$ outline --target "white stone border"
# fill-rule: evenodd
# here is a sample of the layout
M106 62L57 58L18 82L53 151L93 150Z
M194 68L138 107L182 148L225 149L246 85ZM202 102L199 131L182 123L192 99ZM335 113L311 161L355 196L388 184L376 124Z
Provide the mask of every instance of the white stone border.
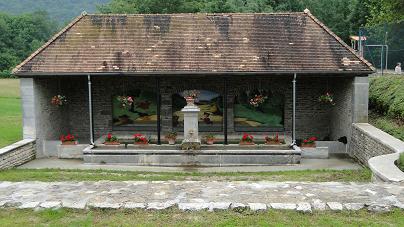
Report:
M349 211L356 211L364 209L373 212L388 212L395 208L400 209L404 209L403 204L369 203L352 203L330 202L323 202L319 200L323 206L319 206L316 202L282 203L248 203L226 202L213 202L195 203L172 201L143 203L125 202L120 203L108 202L95 203L89 202L77 202L73 203L65 201L44 201L16 202L6 201L0 204L0 208L35 209L33 210L44 209L58 209L62 208L79 209L135 209L158 210L163 210L175 208L184 211L200 211L205 210L209 211L232 210L239 212L247 210L255 212L260 212L268 210L287 210L305 213L311 213L314 211L327 211L340 212L344 210Z

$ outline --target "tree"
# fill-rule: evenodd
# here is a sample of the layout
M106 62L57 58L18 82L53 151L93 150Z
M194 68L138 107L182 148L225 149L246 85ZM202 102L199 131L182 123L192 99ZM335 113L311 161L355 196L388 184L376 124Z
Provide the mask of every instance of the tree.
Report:
M367 25L375 25L383 23L395 22L399 22L403 20L404 20L404 4L402 0L369 0L367 1L367 5L369 12L369 16L367 21Z
M9 75L12 68L27 57L34 51L40 47L56 30L56 24L50 21L47 12L37 12L30 14L25 14L17 16L12 16L5 14L0 14L0 71L2 75Z

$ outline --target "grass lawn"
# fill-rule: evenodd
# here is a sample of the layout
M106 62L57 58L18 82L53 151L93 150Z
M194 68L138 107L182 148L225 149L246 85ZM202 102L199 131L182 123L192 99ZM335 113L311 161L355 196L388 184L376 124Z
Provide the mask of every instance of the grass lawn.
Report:
M206 211L194 212L182 212L176 209L161 211L127 210L71 210L67 209L34 211L28 210L0 209L0 220L1 226L404 226L404 211L397 210L387 213L370 213L366 211L352 212L315 212L311 214L298 213L294 211L276 211L272 210L265 212L257 213L247 212L239 213L231 211L210 212Z
M380 129L393 136L403 141L404 141L404 124L401 122L388 116L385 116L377 113L373 111L369 111L369 123Z
M261 180L276 181L300 181L323 182L331 181L348 182L369 182L371 179L371 173L369 169L353 170L313 170L291 171L266 172L248 173L233 173L229 172L217 173L179 172L146 172L124 171L100 170L72 170L50 169L12 169L0 171L0 181L89 181L96 181L103 180L118 181L139 180L154 181L175 180L179 181L186 180L197 180L240 181L257 181Z
M22 138L22 122L21 107L19 89L19 80L15 79L0 79L0 148L10 144L19 140Z

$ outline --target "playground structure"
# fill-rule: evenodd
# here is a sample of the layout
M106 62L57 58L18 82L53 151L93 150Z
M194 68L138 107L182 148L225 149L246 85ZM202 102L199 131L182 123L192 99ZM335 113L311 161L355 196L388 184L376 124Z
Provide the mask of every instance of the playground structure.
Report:
M398 22L400 23L382 24L377 26L360 28L357 36L355 35L350 36L351 42L351 47L358 52L359 55L363 57L373 65L377 69L379 74L384 75L382 74L393 72L394 68L398 62L403 62L404 50L404 21Z

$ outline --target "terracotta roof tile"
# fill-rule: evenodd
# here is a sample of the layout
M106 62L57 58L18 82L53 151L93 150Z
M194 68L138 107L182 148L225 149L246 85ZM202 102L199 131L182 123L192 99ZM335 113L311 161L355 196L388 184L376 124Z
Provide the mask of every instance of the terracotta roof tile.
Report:
M132 73L154 73L235 72L266 72L270 73L285 72L343 72L348 71L370 73L373 69L370 64L360 57L307 11L303 13L244 14L186 14L130 15L83 15L77 18L58 34L21 64L15 68L14 73L18 75L34 73L38 74L115 72Z

